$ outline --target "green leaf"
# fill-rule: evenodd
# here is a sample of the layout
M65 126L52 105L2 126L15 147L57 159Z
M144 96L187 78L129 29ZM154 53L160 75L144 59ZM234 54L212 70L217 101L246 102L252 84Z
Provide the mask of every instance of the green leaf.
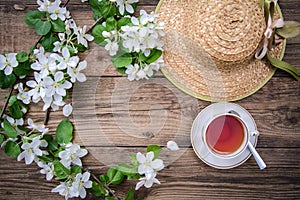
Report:
M285 21L285 25L282 28L276 29L276 33L282 37L284 38L288 38L297 37L295 36L299 35L300 31L300 24L299 22L291 21Z
M0 134L0 146L2 144L5 138L4 135Z
M105 184L108 184L109 182L109 177L107 175L103 174L101 176L100 174L100 178L99 176L101 182Z
M120 68L125 67L131 64L132 62L132 58L131 54L127 53L123 53L125 54L118 54L115 56L111 57L111 60L115 67Z
M72 141L73 137L73 126L70 121L69 121L66 119L61 121L56 130L56 139L59 144L66 144Z
M46 156L44 155L42 156L38 156L39 160L45 163L53 162L53 157L49 156L50 155Z
M138 160L137 162L136 154L132 154L130 155L131 157L131 161L134 166L138 166L139 164Z
M83 52L87 50L88 48L81 44L76 43L75 45L74 43L74 45L79 52ZM72 56L71 52L70 53Z
M107 19L106 20L106 27L107 31L110 31L115 30L117 26L117 21L113 18L115 17L111 17Z
M48 21L39 21L36 25L35 29L37 34L42 36L46 35L50 32L51 28L51 23Z
M52 163L54 164L54 169L55 175L56 175L58 179L65 179L71 174L70 170L63 166L63 165L60 161L56 160Z
M104 197L107 193L107 192L104 187L100 184L94 181L92 181L92 187L89 191L97 197Z
M51 34L51 32L49 33L45 36L43 38L40 43L43 47L44 47L45 51L49 52L53 52L54 46L54 42L58 41L58 39L56 35L55 36Z
M54 140L52 135L46 134L42 137L48 142L48 146L51 151L54 151L58 150L58 143Z
M36 11L27 12L25 17L24 20L26 24L32 28L35 28L37 25L41 20L44 15L41 11L35 10Z
M113 168L109 168L107 172L107 176L108 176L110 182L112 180L117 171L117 170Z
M115 200L115 198L111 197L105 197L105 200Z
M120 27L127 25L131 23L131 18L125 17L121 18L119 21L118 19L117 26L118 30L122 28Z
M16 143L17 142L11 141L9 139L5 145L4 150L7 156L12 157L17 157L21 152L20 146Z
M126 164L120 164L115 168L119 171L123 173L121 174L128 175L132 175L137 173L137 168L135 166L131 166Z
M124 67L120 67L122 68L117 68L117 71L121 74L125 75L126 73L126 69L128 68Z
M5 75L3 71L0 70L0 88L2 89L6 89L10 87L16 82L16 78L14 74L6 75Z
M18 135L18 133L14 127L13 127L5 118L3 124L4 124L4 128L3 126L5 132L9 138L16 138Z
M162 52L161 50L153 49L152 49L150 54L146 60L145 61L150 64L151 63L155 62L157 59L161 57L162 53Z
M160 151L161 153L162 148L160 146L156 145L149 145L147 148L147 152L152 152L150 151L154 152L154 159L157 159L159 155Z
M10 113L13 118L18 119L22 118L24 115L23 111L21 110L24 109L28 110L28 108L24 103L19 100L15 102L11 105L10 105L8 109L9 109Z
M52 27L52 31L59 33L64 32L65 30L65 24L59 17L57 20L53 21L51 21Z
M267 57L270 62L272 66L276 67L287 72L291 75L297 80L299 79L299 73L297 68L292 65L290 65L290 64L280 60L272 57L271 55L267 54Z
M131 188L127 194L127 197L126 195L125 200L134 200L134 190Z
M9 101L9 105L13 105L17 100L18 102L17 96L14 95L10 97Z
M264 6L265 0L259 0L259 4L260 8L263 8Z
M71 167L71 171L73 174L77 174L82 173L82 171L81 167L80 167L76 165L75 165Z
M30 66L32 64L28 61L30 60L23 62L24 63L19 63L19 65L17 67L13 68L14 73L18 76L26 76L30 74L32 70Z
M22 53L18 53L16 56L17 61L20 63L28 61L29 58L27 53L25 52L20 52Z
M119 184L123 181L124 177L124 174L120 171L117 170L112 167L108 169L107 175L109 179L110 183L115 185Z
M127 175L127 180L137 180L142 177L141 176L141 175L137 173L138 174Z
M104 30L105 31L106 31L106 27L105 27L102 25L98 25L94 27L92 31L92 35L94 36L94 42L97 44L102 46L105 45L105 41L104 43L105 38L105 36L104 38L102 34Z

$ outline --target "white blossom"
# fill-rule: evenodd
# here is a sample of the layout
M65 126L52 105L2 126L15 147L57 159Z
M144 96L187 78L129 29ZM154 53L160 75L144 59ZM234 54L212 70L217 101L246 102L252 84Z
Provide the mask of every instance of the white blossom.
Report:
M70 190L69 183L63 182L61 182L60 185L59 185L50 191L53 192L58 192L60 195L65 197L65 200L67 200L69 198L75 197L70 194Z
M46 174L46 180L48 180L48 181L52 179L54 176L54 166L52 162L48 163L39 162L37 163L40 168L43 168L40 171L41 174Z
M80 82L84 82L86 81L86 77L84 73L81 73L82 70L86 69L87 65L87 62L85 61L83 61L78 64L78 67L68 67L67 70L68 75L71 77L71 82L75 83L77 79Z
M70 194L75 197L76 197L80 196L83 200L86 196L86 188L91 188L92 186L92 181L89 180L90 176L90 174L89 172L85 172L82 174L77 174L73 183L72 182L72 187L70 189Z
M117 6L119 7L119 11L121 15L124 15L125 9L128 13L132 13L130 14L134 13L134 9L132 5L130 4L136 3L140 0L116 0Z
M58 69L61 70L65 69L69 66L72 67L76 67L79 61L79 57L77 56L72 56L71 58L70 53L67 47L64 47L62 50L62 57L57 54L55 54L55 56L57 60L60 63L57 66Z
M17 131L19 135L21 135L25 133L24 131L19 129L18 126L23 126L24 122L23 118L17 119L15 119L9 116L5 116L5 119L10 123L12 127L14 127L16 131ZM4 128L4 123L1 123L2 128Z
M61 53L61 49L63 48L65 41L66 43L66 39L65 37L66 33L58 33L58 35L59 41L57 41L53 43L54 47L53 51L56 52L57 52Z
M64 116L69 117L71 114L73 110L73 108L71 104L68 104L63 107L63 112Z
M59 158L62 160L60 161L66 168L70 168L70 166L72 163L79 166L82 166L82 163L80 158L85 156L88 152L86 149L81 149L79 145L78 144L74 144L70 143L66 145L66 149L65 150L60 152L59 154Z
M23 143L21 147L24 151L20 153L17 159L19 161L25 158L25 162L26 164L30 164L35 160L36 156L41 156L43 155L43 151L39 148L42 146L44 146L41 141L39 136L35 137L34 137L30 143ZM46 141L42 142L45 143L45 142Z
M31 67L33 70L40 71L41 75L41 78L47 77L50 73L50 72L52 73L56 71L57 69L56 59L53 53L52 56L47 55L45 54L39 53L35 56L37 57L37 61L31 64Z
M32 97L32 101L35 103L38 103L36 102L40 101L41 97L44 97L46 94L45 87L44 89L44 84L42 80L41 74L36 72L34 72L34 76L35 80L30 80L26 82L26 85L32 89L28 91L28 95Z
M176 151L180 149L179 148L176 142L174 141L168 141L167 144L167 148L172 151Z
M49 130L49 129L44 127L46 126L42 124L40 125L36 125L31 118L28 118L27 123L28 124L27 128L34 130L36 130L43 134L47 133Z
M27 93L29 92L25 92L23 88L23 83L19 83L17 86L18 90L17 99L21 100L24 104L29 104L31 101L31 96Z
M44 78L44 82L46 89L46 96L53 96L55 93L63 97L66 96L66 89L70 89L72 86L72 84L68 81L64 81L64 76L63 72L59 71L54 74L54 80L50 77L49 76Z
M52 3L52 2L48 0L40 1L42 0L37 0L37 4L41 7L38 8L39 11L42 11L47 12L49 7Z
M65 7L60 7L61 0L57 0L51 4L48 9L48 11L50 14L50 18L53 20L57 20L59 18L63 21L65 21L66 17L66 15L67 11Z
M163 161L160 159L154 159L154 152L151 151L147 153L146 156L139 152L136 154L136 158L139 164L138 169L138 173L142 175L145 174L151 174L155 173L155 172L163 169L164 167Z
M109 55L112 56L116 55L119 49L119 46L117 42L112 41L108 39L103 40L106 42L105 48L108 52L109 50Z
M156 174L157 173L152 173L148 174L145 174L145 177L143 177L139 179L141 181L137 183L135 189L136 190L140 189L142 186L146 186L144 187L148 188L152 187L153 183L160 184L159 180L155 178Z
M8 75L12 74L13 70L13 68L18 66L18 62L16 58L17 53L10 53L6 55L5 56L0 54L0 70L4 70L4 74L7 75Z
M88 47L88 45L87 41L91 41L95 38L91 35L86 33L86 26L83 26L83 28L74 28L74 32L77 36L78 45L79 44L81 44L85 46L86 47Z
M132 26L126 25L121 27L122 32L120 35L123 40L123 46L131 52L138 52L142 51L147 58L150 54L152 49L156 48L157 49L162 50L163 44L162 40L160 40L159 36L163 36L164 34L162 30L164 27L163 23L157 23L157 15L152 13L148 15L145 10L141 10L139 19L133 16L131 18Z
M131 65L126 66L126 71L124 72L128 75L128 79L131 81L136 80L138 79L137 74L139 70L139 65L137 64L133 64L135 65L129 64Z

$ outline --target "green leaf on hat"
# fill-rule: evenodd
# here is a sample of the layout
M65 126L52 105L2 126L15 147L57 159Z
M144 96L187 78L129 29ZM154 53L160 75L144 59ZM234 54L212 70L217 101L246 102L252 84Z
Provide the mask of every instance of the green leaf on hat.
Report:
M288 38L297 37L295 36L299 35L300 31L300 24L299 22L291 21L286 21L284 26L281 28L276 29L276 33L282 37L284 38Z
M276 67L289 73L290 74L297 80L299 79L299 73L297 68L290 64L280 60L273 57L269 54L267 54L267 57L270 62L272 66Z

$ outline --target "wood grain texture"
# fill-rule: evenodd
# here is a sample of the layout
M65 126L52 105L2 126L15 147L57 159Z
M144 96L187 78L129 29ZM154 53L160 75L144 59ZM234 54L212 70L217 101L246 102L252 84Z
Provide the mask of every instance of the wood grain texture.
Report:
M162 184L149 189L142 189L138 192L138 196L147 199L287 199L300 199L300 164L299 160L300 148L300 84L285 73L278 70L275 75L263 88L253 95L237 102L251 113L261 133L258 143L258 151L264 159L268 166L264 171L260 171L252 157L244 164L234 169L228 170L218 170L205 165L192 150L190 142L190 130L194 119L198 113L211 103L194 99L178 90L159 73L151 81L130 82L118 74L112 66L107 53L95 44L91 44L91 49L79 57L88 61L88 81L81 85L76 85L67 102L72 102L75 110L71 119L76 127L75 142L85 146L91 152L84 160L85 167L96 173L105 172L108 166L121 162L128 162L128 153L144 152L146 146L151 143L165 146L166 142L172 139L177 141L182 150L174 154L164 152L162 156L167 166L158 176ZM56 181L46 181L44 175L40 174L37 166L31 165L27 166L23 163L7 157L1 149L0 154L0 200L39 199L47 200L58 199L65 199L50 191L59 183ZM20 51L27 51L36 41L38 37L23 21L26 12L37 8L35 0L0 0L0 39L1 53ZM79 25L86 24L89 28L93 23L92 12L87 4L83 4L78 0L71 0L68 8ZM300 36L288 40L286 52L284 60L294 65L300 70ZM300 0L286 0L279 2L286 20L300 20ZM41 110L42 104L31 105L28 117L33 118L38 124L43 122L44 114ZM52 135L63 116L61 112L51 113L49 125ZM140 0L139 9L154 10L158 0ZM127 182L121 185L122 189L118 188L119 194L123 197L130 187L134 187L136 182ZM21 5L25 8L22 12L14 9L14 4ZM6 91L0 90L1 98ZM98 199L89 195L88 199ZM1 108L4 100L0 99Z

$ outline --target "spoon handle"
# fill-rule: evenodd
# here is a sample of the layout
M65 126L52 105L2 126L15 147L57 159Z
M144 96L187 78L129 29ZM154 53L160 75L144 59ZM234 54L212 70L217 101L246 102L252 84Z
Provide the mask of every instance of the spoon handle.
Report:
M254 157L258 165L261 170L265 168L266 168L266 164L265 163L260 156L256 150L250 142L248 142L248 147L250 151Z

